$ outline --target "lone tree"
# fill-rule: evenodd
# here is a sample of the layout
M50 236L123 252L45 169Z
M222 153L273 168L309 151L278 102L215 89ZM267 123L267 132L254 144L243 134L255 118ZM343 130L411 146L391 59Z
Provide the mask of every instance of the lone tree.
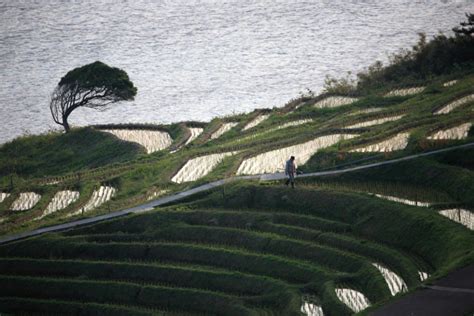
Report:
M129 78L126 72L118 68L111 67L97 60L96 62L71 70L62 78L53 92L51 97L50 108L53 119L57 124L62 125L67 133L70 129L68 122L69 115L76 109L80 107L85 107L97 109L105 109L106 106L120 101L129 100L133 100L137 90Z

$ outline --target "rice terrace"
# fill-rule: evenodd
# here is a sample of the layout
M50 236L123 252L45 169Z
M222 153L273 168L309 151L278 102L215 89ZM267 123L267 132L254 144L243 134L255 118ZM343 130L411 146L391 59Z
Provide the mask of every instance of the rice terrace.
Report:
M440 34L429 40L421 36L419 43L384 66L377 63L358 75L357 80L328 78L323 93L304 92L281 106L214 118L210 122L188 121L169 124L104 124L81 127L69 126L66 113L57 108L67 88L94 71L118 73L118 85L128 93L104 92L108 102L131 100L137 92L124 71L96 62L68 72L61 80L51 102L52 116L66 130L19 137L0 146L0 315L306 315L474 315L474 15L470 14L452 38ZM294 154L298 170L294 189L285 185L284 163ZM85 78L88 88L99 78Z

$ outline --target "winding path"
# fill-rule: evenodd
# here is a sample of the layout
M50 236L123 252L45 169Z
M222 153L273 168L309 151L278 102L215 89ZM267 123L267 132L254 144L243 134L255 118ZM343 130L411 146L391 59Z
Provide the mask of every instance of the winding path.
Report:
M418 290L376 310L369 315L377 316L394 316L402 315L425 316L466 315L474 310L474 263L460 270L452 272L447 276L431 285ZM164 197L138 206L94 217L83 219L12 235L0 237L0 244L6 243L50 232L57 232L122 216L147 212L158 206L179 200L199 192L205 191L237 179L257 179L263 181L285 179L284 173L271 174L244 176L238 176L209 183L169 196ZM317 172L300 175L298 177L311 177L340 174L360 170L391 164L463 148L474 146L474 142L461 145L403 157L395 159L337 170Z
M131 214L136 214L150 211L159 206L182 199L191 195L217 187L234 180L247 179L257 179L263 181L279 180L285 178L284 173L274 173L270 174L243 176L237 176L212 182L181 192L154 200L147 203L130 208L102 215L73 221L65 223L37 229L30 231L0 237L0 244L4 244L10 242L50 232L56 232L65 230L106 220ZM297 177L313 177L339 174L377 167L414 159L450 151L463 148L474 147L474 142L465 144L412 155L385 161L368 164L337 170L316 172L299 175Z

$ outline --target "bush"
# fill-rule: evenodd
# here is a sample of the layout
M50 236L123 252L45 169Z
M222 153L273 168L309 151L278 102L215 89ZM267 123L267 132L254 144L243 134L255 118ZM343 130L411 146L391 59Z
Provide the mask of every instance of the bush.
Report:
M338 95L350 95L355 93L357 85L357 83L351 72L347 72L346 76L338 79L339 78L332 77L328 75L325 78L323 89L323 93Z
M430 79L435 76L450 74L456 72L462 72L463 69L471 69L474 62L474 39L459 36L453 37L448 37L442 34L436 35L431 41L427 41L426 35L420 32L418 43L410 50L404 50L391 56L388 65L384 67L380 61L378 61L367 68L367 70L357 74L358 79L357 88L360 91L367 91L373 88L379 88L389 86L412 85L417 84Z
M456 73L463 74L474 66L474 39L472 35L472 22L474 18L474 14L467 14L468 22L461 22L462 28L453 29L456 35L450 38L441 33L435 36L429 41L424 33L419 33L419 41L410 49L404 49L390 56L388 63L385 67L381 61L377 61L356 75L357 80L348 73L346 77L338 78L326 77L324 88L326 92L341 94L367 94L373 89L392 87L399 87L420 84L436 76Z

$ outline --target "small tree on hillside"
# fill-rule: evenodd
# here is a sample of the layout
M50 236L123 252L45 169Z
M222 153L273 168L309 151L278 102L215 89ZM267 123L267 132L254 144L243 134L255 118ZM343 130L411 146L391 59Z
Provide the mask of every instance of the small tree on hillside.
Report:
M469 13L471 14L466 13L467 21L468 22L462 22L461 21L460 26L453 28L453 32L457 35L462 36L474 37L474 13Z
M70 130L68 119L69 115L76 109L80 107L85 107L97 109L105 109L106 106L120 101L129 100L133 100L137 91L126 72L118 68L111 67L97 60L96 62L71 70L60 80L52 95L50 103L50 108L53 119L56 123L63 126L66 132Z

